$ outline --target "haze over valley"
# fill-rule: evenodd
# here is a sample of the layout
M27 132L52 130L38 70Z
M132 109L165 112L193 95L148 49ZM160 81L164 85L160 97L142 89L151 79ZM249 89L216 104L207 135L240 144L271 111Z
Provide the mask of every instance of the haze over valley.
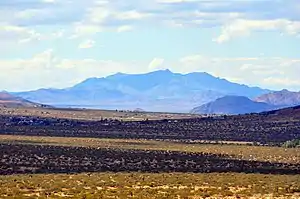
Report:
M216 113L233 114L259 112L280 108L299 105L300 101L299 93L286 90L278 91L273 91L256 87L252 87L242 84L234 83L222 78L216 77L204 72L196 72L184 74L174 73L168 70L159 70L143 74L132 74L118 73L106 77L98 78L89 78L80 83L68 88L60 89L47 89L43 88L32 91L12 93L12 94L30 101L42 104L46 104L59 107L88 108L96 109L123 110L132 110L139 109L156 112L178 112L187 113L189 112L206 114L208 113L212 114ZM240 111L227 111L223 112L218 110L212 111L197 111L194 108L217 100L227 96L232 96L231 98L227 98L227 102L221 106L228 107L226 103L230 103L236 108L241 104ZM238 98L240 95L248 99ZM248 110L245 106L249 106ZM266 105L261 104L266 103Z
M233 83L226 80L215 77L207 73L190 73L186 74L174 73L169 70L161 70L143 74L127 74L119 73L103 78L90 78L69 88L61 89L41 89L34 91L15 93L13 94L28 100L40 103L61 106L63 105L72 107L77 107L111 109L127 109L132 110L136 108L141 108L149 111L188 112L195 106L203 104L214 100L220 97L228 95L245 95L246 97L253 98L270 92L269 90Z

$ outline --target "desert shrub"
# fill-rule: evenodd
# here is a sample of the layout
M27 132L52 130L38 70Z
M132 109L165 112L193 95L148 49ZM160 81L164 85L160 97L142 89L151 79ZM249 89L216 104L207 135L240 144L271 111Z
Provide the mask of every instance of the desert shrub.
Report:
M282 146L288 148L293 148L300 147L300 139L295 139L293 140L286 141L285 144L284 142Z

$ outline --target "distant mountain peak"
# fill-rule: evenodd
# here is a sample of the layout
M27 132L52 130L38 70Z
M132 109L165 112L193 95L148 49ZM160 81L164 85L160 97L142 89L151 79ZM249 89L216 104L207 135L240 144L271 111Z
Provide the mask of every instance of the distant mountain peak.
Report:
M119 72L117 73L113 74L117 76L120 75L127 75L125 73Z
M169 69L161 69L163 70L159 70L166 73L174 73Z
M278 92L290 92L290 91L286 89L282 89L282 90Z
M231 95L227 95L223 97L217 99L216 101L231 100L239 100L250 101L250 99L249 98L245 96Z
M205 75L212 76L212 75L206 72L192 72L185 74L188 75L200 75L198 74L202 75Z
M118 72L118 73L113 74L106 77L106 78L110 79L108 78L118 78L123 77L129 75L125 73Z
M235 83L216 77L205 72L197 72L185 74L177 73L173 72L169 69L164 69L140 74L133 74L117 73L106 77L96 78L90 78L69 88L53 90L40 90L29 92L15 93L19 96L32 101L55 105L64 105L70 103L82 106L100 105L104 104L117 107L124 107L125 104L130 104L129 109L131 110L136 107L136 102L140 102L139 106L151 111L151 107L161 107L161 111L169 111L172 106L172 111L185 110L187 113L192 107L197 106L225 95L245 95L252 98L271 91L265 89L248 87L248 86Z
M31 102L20 97L17 97L5 91L1 92L0 93L0 108L1 106L6 107L40 107L45 105L43 105Z
M0 100L7 100L13 99L17 98L6 91L2 91L1 93L0 91Z
M156 70L148 73L144 73L144 75L147 74L175 74L169 69L163 69L159 70Z
M255 101L259 102L263 102L268 103L273 105L282 106L291 106L300 105L300 92L293 92L286 89L284 89L282 90L269 93L262 95L254 99Z
M162 69L160 70L155 70L147 73L135 74L131 74L119 72L108 76L105 78L115 78L127 76L133 75L137 76L135 75L141 75L156 74L175 74L169 69Z
M262 111L267 111L277 108L274 106L270 105L266 103L259 102L255 102L246 97L242 96L235 96L229 95L231 96L226 96L219 98L216 100L198 107L194 108L191 112L191 113L202 114L231 114L229 115L236 114L255 113L264 112Z

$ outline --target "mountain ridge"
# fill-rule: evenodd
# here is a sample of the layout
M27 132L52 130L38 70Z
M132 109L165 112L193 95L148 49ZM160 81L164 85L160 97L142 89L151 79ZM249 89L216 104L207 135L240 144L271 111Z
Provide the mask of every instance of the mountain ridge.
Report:
M300 92L293 92L286 89L284 89L280 91L275 91L270 93L264 94L254 99L255 101L259 102L263 102L274 105L279 106L285 107L290 106L295 106L300 105Z
M196 114L225 114L234 115L241 114L254 113L258 113L266 111L270 111L279 108L279 107L262 102L256 102L246 97L242 96L226 96L219 98L216 100L203 105L197 107L191 110L191 113Z
M174 73L168 70L161 70L140 74L133 74L117 73L106 77L94 78L89 78L71 87L63 89L41 89L33 91L12 93L28 100L40 103L55 105L72 103L78 105L94 105L100 108L106 108L106 105L113 105L117 108L131 109L136 107L136 105L144 109L154 111L174 111L187 112L194 107L227 95L242 95L246 94L247 97L253 98L270 92L270 90L264 89L257 87L250 87L246 85L231 82L225 79L219 78L204 72L196 72L184 74Z
M0 107L9 107L13 108L22 107L47 107L46 105L35 103L24 99L20 97L15 96L5 91L1 91L3 92L0 92Z

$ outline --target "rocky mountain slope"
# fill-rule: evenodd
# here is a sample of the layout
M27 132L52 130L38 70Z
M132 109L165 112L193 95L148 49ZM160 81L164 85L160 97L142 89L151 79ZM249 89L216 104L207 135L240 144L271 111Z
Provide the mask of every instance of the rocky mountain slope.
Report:
M32 102L24 99L20 97L17 97L12 95L7 92L0 92L0 107L48 107L46 106L41 104L35 103Z
M285 89L284 90L272 92L267 94L265 94L254 99L254 101L261 102L263 102L274 105L279 106L285 107L292 106L300 105L300 92L292 92Z
M198 114L225 114L234 115L238 114L255 113L272 110L278 108L278 107L265 103L261 102L257 102L253 101L246 97L242 96L225 96L209 103L203 105L195 108L191 110L191 113Z

